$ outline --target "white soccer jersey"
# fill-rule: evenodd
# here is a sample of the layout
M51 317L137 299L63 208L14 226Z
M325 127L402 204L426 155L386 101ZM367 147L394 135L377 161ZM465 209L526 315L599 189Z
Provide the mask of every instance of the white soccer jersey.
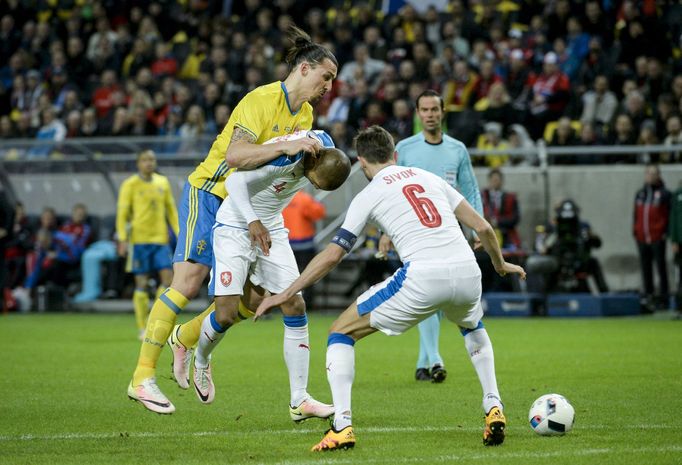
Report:
M475 261L474 255L462 232L453 212L464 197L439 177L422 169L391 165L378 172L372 180L354 199L350 205L344 222L333 241L348 250L368 222L374 223L390 237L400 257L403 262L428 261L432 263L457 263Z
M221 205L216 215L216 223L247 229L249 223L258 219L270 231L284 227L283 222L282 211L288 204L294 195L310 183L304 175L303 160L303 152L290 156L283 155L254 170L246 171L236 171L226 178L226 187L228 195ZM307 137L316 137L326 147L334 147L333 143L327 134L322 131L298 131L298 132L270 140L265 144L286 140L291 140Z

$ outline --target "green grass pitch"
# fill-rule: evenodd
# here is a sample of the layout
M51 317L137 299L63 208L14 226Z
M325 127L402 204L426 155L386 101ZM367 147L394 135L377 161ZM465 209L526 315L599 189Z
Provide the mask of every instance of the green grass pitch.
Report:
M213 356L217 400L210 406L200 405L193 391L181 391L169 378L169 353L165 349L160 362L159 385L174 402L178 411L171 416L159 416L126 398L126 389L139 349L132 315L41 314L0 316L0 342L3 370L0 379L0 463L5 464L337 464L469 463L512 464L682 464L682 322L647 318L601 319L487 319L486 324L495 349L498 381L508 420L507 439L501 447L487 448L482 445L481 390L455 326L444 321L440 345L450 375L443 385L413 381L417 346L417 330L392 339L378 333L356 344L356 375L353 396L355 430L358 440L355 450L316 454L308 449L321 438L327 424L317 419L295 426L288 417L288 380L282 357L282 326L280 317L256 323L247 321L231 329ZM551 391L565 395L577 409L575 429L564 437L539 437L527 426L527 413L533 399ZM333 317L310 314L311 350L310 393L323 402L331 400L324 367L326 331Z

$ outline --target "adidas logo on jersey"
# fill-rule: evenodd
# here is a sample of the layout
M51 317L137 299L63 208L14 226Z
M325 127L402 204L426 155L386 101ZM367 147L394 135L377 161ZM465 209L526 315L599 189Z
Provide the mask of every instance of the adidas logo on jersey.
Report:
M272 132L278 133L276 132L279 132L279 127L277 123L274 127L273 125Z

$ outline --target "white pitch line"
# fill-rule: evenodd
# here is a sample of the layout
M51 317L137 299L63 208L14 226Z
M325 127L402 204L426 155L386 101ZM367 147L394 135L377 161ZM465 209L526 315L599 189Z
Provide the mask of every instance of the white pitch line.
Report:
M166 432L134 432L64 433L52 435L25 434L19 435L6 435L0 436L0 442L23 441L88 440L123 438L142 439L157 438L219 436L232 437L272 434L306 434L318 432L325 428L315 429L302 429L274 430L224 431L202 431L194 432L188 431ZM416 427L355 427L359 433L400 433L429 432L474 432L482 430L482 427L458 427L446 426L442 427L426 426ZM639 430L646 429L653 430L682 429L682 426L670 425L641 424L637 425L619 425L618 429L634 429ZM615 429L611 425L576 425L576 430L592 430ZM530 428L525 425L514 425L506 429L513 431L525 431Z
M642 454L676 452L682 452L682 446L671 445L673 446L630 448L599 448L570 451L534 452L507 452L498 448L494 449L494 453L451 454L432 457L415 457L399 458L395 457L387 458L386 462L395 463L451 463L462 460L474 460L495 458L495 460L517 458L529 459L535 463L541 458L568 457L582 457L618 453ZM295 461L276 462L272 465L313 465L336 464L358 464L357 456L338 459L329 459L325 458L305 462ZM376 463L376 458L371 460Z

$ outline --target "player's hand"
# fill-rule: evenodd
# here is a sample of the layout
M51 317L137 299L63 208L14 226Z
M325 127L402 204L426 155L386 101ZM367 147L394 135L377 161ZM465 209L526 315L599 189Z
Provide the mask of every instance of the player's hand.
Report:
M308 137L304 137L304 138L288 141L282 143L283 147L282 148L285 155L294 155L302 151L305 152L310 153L313 155L317 155L322 146L319 140Z
M260 220L256 220L248 224L250 238L252 247L259 246L263 252L265 256L269 256L269 250L272 244L271 239L269 232L263 225Z
M496 271L500 276L504 276L507 274L518 274L522 280L526 280L526 273L524 269L520 266L506 262L504 262L500 267L496 267Z
M124 257L127 255L128 249L128 242L126 241L119 241L117 246L117 250L118 254L120 257Z
M378 251L386 257L393 246L391 239L390 238L390 237L385 234L382 234L378 244Z
M254 316L254 321L258 320L262 316L273 308L281 305L289 299L283 294L277 294L265 298L260 304L257 309Z

